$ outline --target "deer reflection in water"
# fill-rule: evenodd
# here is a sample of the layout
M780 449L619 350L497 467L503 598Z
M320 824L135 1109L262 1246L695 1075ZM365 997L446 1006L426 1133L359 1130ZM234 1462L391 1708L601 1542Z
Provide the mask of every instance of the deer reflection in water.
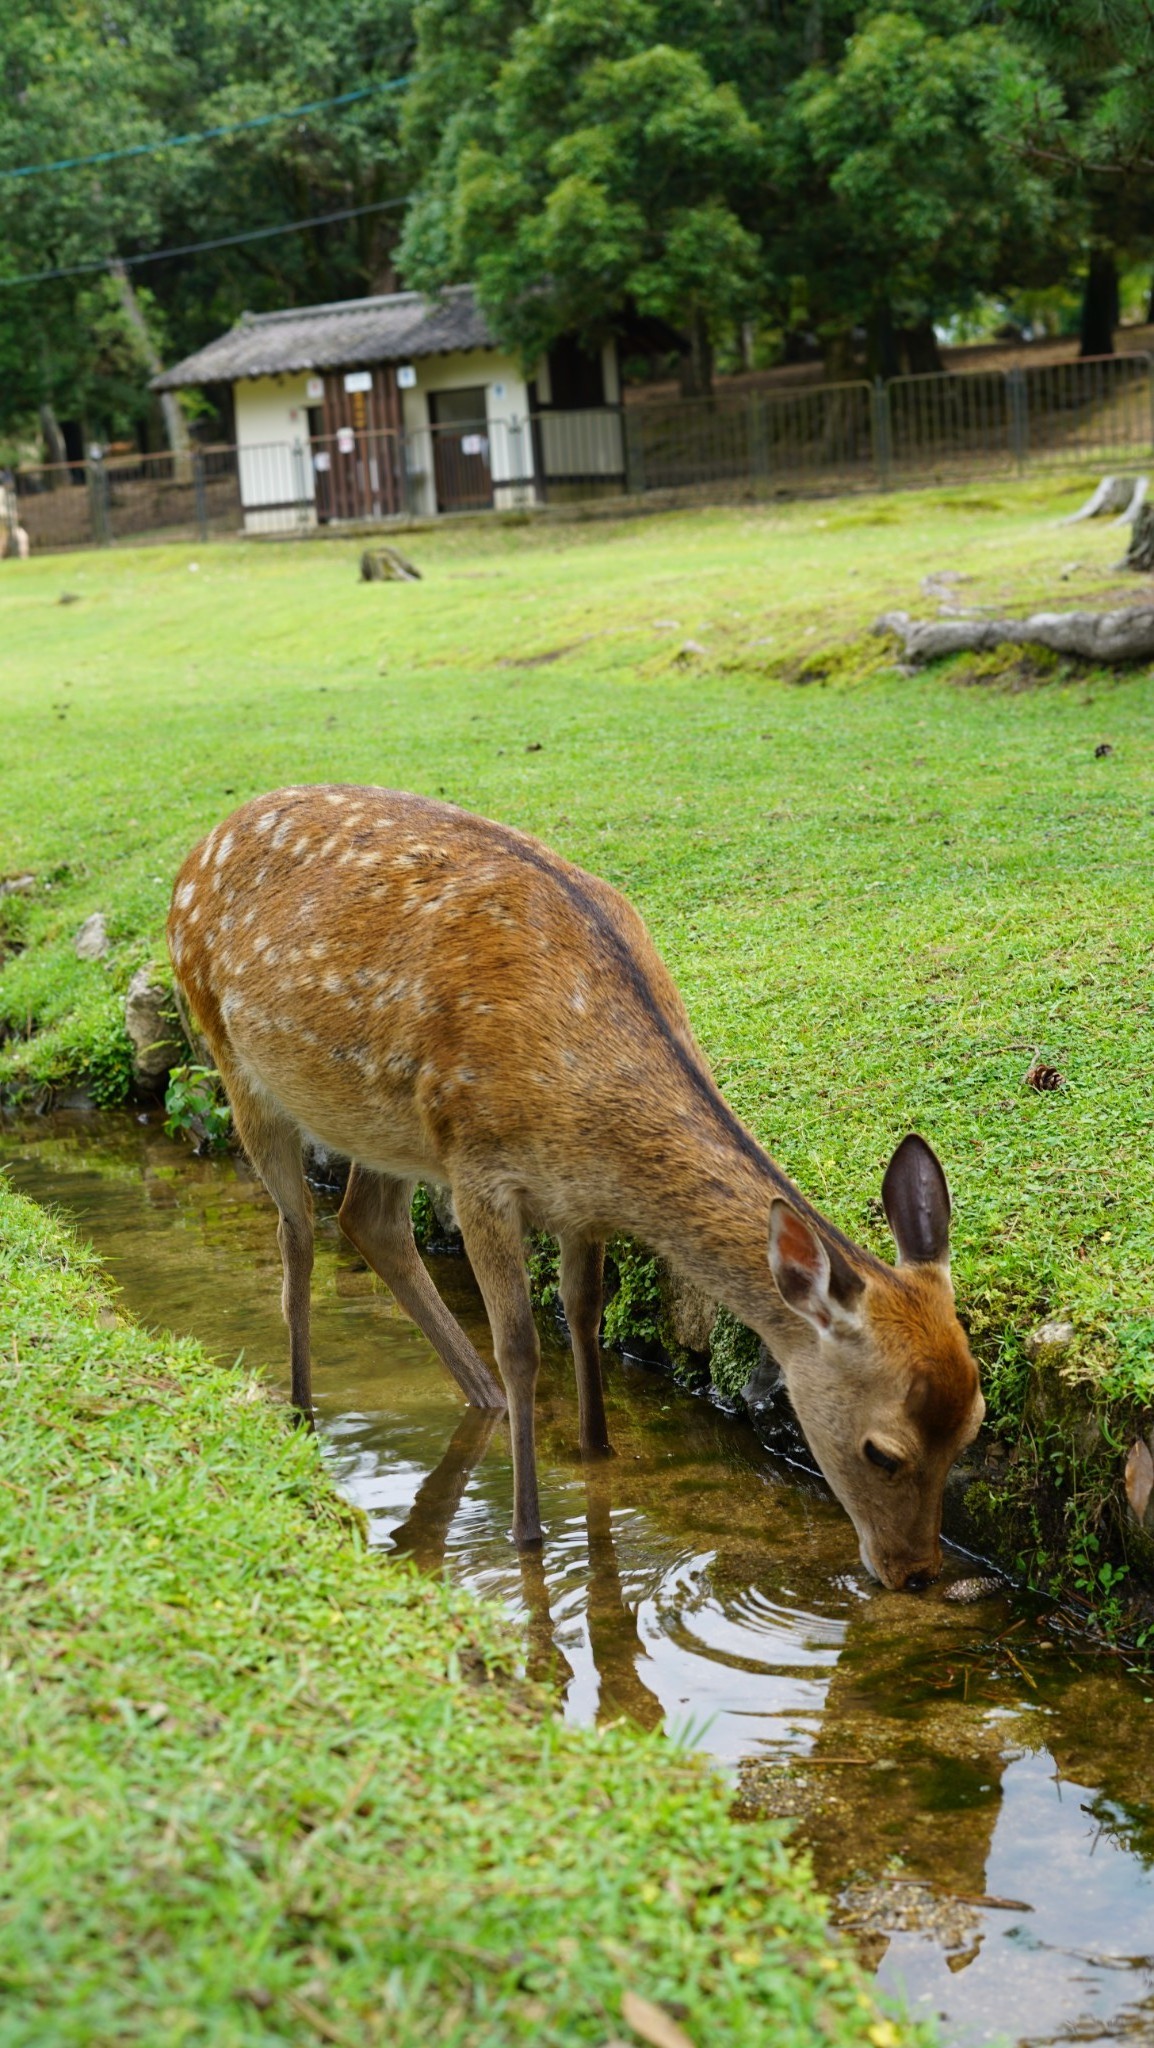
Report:
M648 1730L658 1726L664 1713L660 1702L640 1678L636 1661L645 1654L634 1615L624 1597L612 1523L612 1468L592 1461L584 1466L585 1518L587 1541L586 1620L591 1654L599 1684L598 1720L613 1720L624 1716ZM448 1560L449 1533L472 1477L490 1445L499 1417L468 1408L461 1416L440 1461L421 1482L405 1520L391 1535L395 1553L409 1556L424 1570L440 1574ZM520 1586L527 1627L526 1673L533 1679L564 1690L575 1674L556 1638L544 1552L533 1549L518 1552Z

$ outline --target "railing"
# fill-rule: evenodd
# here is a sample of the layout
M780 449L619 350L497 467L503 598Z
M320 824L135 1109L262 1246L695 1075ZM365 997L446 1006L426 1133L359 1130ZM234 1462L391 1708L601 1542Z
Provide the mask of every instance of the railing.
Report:
M316 527L627 495L764 496L779 492L873 488L1019 472L1032 465L1128 466L1154 461L1154 359L1142 353L1024 368L815 386L793 391L722 392L712 399L640 403L375 432L342 431L330 438L193 450L185 455L126 456L20 470L0 485L0 545L13 554L21 527L33 552L131 539L301 532Z

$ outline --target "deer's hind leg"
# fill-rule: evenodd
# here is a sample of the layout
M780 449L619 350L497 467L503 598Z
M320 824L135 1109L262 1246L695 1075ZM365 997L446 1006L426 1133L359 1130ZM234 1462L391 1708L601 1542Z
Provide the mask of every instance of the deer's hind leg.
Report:
M236 1125L247 1154L278 1209L278 1240L283 1266L282 1309L289 1335L292 1406L311 1418L310 1298L314 1239L312 1201L304 1176L299 1127L264 1094L248 1087L236 1072L222 1070Z
M483 1296L493 1337L498 1365L508 1397L514 1485L513 1538L518 1546L542 1541L535 1454L535 1392L540 1360L539 1343L529 1295L521 1220L494 1206L484 1194L476 1193L454 1180L452 1188L454 1203L470 1263Z
M572 1343L578 1394L580 1449L584 1451L608 1451L610 1447L605 1413L599 1335L603 1303L604 1243L564 1234L560 1239L560 1290Z
M501 1412L507 1405L497 1381L442 1300L421 1259L413 1236L410 1207L411 1183L389 1177L353 1163L338 1219L344 1234L386 1283L401 1307L425 1334L472 1407Z

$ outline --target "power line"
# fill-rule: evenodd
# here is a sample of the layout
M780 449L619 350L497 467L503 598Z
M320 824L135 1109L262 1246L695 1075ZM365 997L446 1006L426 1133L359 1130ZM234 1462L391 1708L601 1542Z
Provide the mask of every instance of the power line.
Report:
M339 210L278 225L244 231L232 235L135 255L88 260L75 265L52 268L11 278L0 277L0 291L51 280L110 270L118 264L126 268L232 246L404 206L410 195L400 198Z
M327 108L347 105L382 92L397 90L409 82L410 73L338 95L233 123L94 154L11 168L0 168L0 179L26 178L76 168L147 156L168 149L186 146L301 117Z

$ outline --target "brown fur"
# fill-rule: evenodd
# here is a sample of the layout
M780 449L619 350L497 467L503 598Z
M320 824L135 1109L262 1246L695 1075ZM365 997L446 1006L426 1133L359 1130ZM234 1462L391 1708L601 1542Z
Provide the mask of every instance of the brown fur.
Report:
M727 1106L693 1037L683 1004L636 911L612 889L524 835L440 803L383 789L340 786L281 790L243 805L188 856L176 881L168 927L174 970L221 1070L241 1136L279 1207L294 1401L309 1407L308 1300L313 1228L299 1157L302 1132L355 1161L341 1224L422 1327L472 1403L502 1406L502 1391L438 1297L414 1248L407 1210L412 1182L420 1176L448 1184L489 1316L512 1425L517 1540L540 1538L533 1449L533 1395L539 1356L524 1274L523 1232L530 1223L559 1235L562 1293L574 1341L583 1448L606 1447L598 1342L603 1239L624 1228L671 1258L765 1337L782 1364L816 1456L856 1521L874 1567L893 1584L932 1568L938 1540L920 1507L893 1520L856 1440L862 1417L902 1405L919 1374L935 1390L902 1424L914 1455L936 1473L975 1424L976 1377L939 1270L890 1269L847 1239L803 1198ZM788 1301L766 1258L771 1202L797 1221L788 1241L805 1262ZM808 1292L829 1283L814 1318Z

